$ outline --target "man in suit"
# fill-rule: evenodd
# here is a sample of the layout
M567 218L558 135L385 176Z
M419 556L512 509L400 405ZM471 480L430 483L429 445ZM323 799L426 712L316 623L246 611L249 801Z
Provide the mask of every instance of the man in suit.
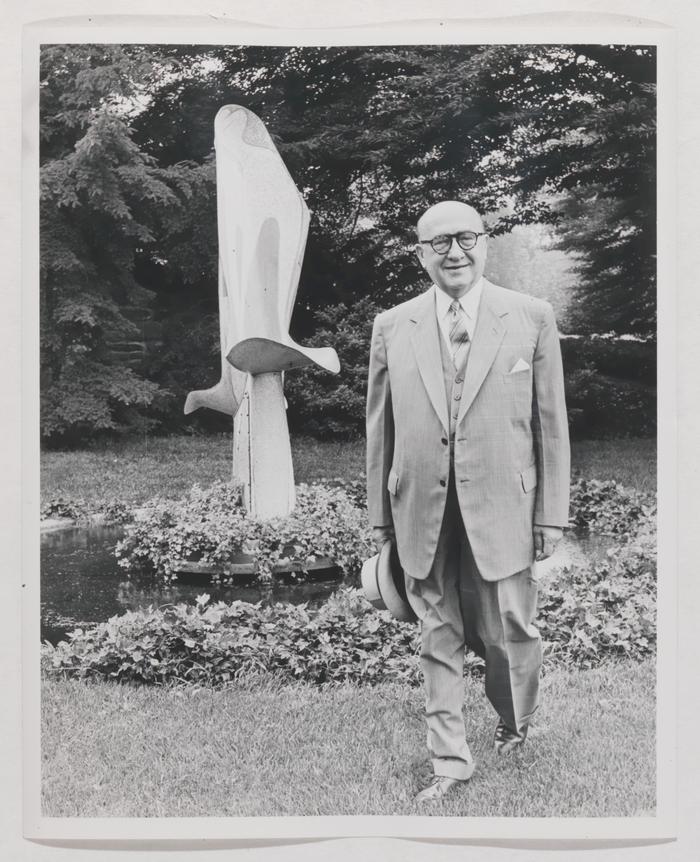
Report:
M416 257L434 284L424 294L377 315L373 330L367 394L367 480L369 517L378 546L394 538L406 581L407 596L421 623L421 661L426 697L427 742L434 769L433 782L416 796L421 803L438 799L469 780L475 768L462 720L464 644L486 660L485 693L499 715L493 745L502 754L522 745L537 705L542 643L535 625L537 591L534 562L551 555L568 521L570 455L560 347L553 312L548 303L492 284L483 277L488 241L480 214L464 203L447 200L429 208L417 223Z

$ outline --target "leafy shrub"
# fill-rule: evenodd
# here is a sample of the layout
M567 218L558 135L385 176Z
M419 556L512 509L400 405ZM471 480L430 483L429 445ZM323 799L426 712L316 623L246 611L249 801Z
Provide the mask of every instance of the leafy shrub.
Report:
M349 307L341 303L316 312L314 319L317 326L313 336L304 342L310 346L331 346L336 349L341 363L340 373L334 376L314 365L285 375L285 390L288 403L290 429L304 434L340 439L364 434L367 372L373 320L380 308L368 298L362 298Z
M395 622L388 614L376 614L364 599L354 592L349 601L337 600L312 613L306 606L278 605L266 608L242 602L208 604L208 596L199 596L196 606L180 605L123 614L87 631L77 630L55 647L43 646L43 663L46 670L81 678L95 677L120 681L155 683L186 682L219 686L247 673L269 672L288 680L304 679L318 683L337 681L376 683L388 679L404 679L415 684L418 678L417 627Z
M210 312L200 303L193 304L190 299L179 298L187 307L163 319L161 339L156 348L148 351L141 370L145 377L152 380L173 395L158 417L158 433L182 433L231 431L231 417L213 410L203 409L187 416L182 412L187 394L191 391L206 388L215 384L219 379L221 372L220 340L218 314Z
M195 606L180 605L130 612L88 629L78 629L55 647L44 645L41 662L47 672L76 677L156 684L193 683L220 686L247 674L270 673L284 680L302 679L319 683L348 681L369 684L399 679L411 684L420 683L418 625L396 621L386 612L376 612L358 589L340 589L319 609L282 603L268 607L241 602L209 604L209 596L199 596ZM614 536L617 542L602 561L555 570L541 586L538 624L545 646L545 665L591 668L610 658L643 659L654 653L656 642L656 567L655 508L652 498L610 482L579 480L572 488L575 527ZM188 551L208 555L209 559L225 559L232 549L257 540L256 559L275 560L295 540L300 558L315 552L334 557L350 573L372 551L363 514L342 488L300 486L298 498L299 519L281 519L269 530L244 516L237 489L222 483L205 492L196 487L184 504L161 503L151 519L152 531L141 535L142 523L130 528L129 566L146 563L165 572L174 558ZM465 673L482 673L480 658L468 653ZM228 536L231 524L243 532Z
M105 522L112 524L125 524L133 522L134 518L133 505L116 500L101 501L98 505L97 510L103 515Z
M148 518L128 526L124 537L115 549L119 564L128 572L151 572L168 580L173 579L177 561L185 560L218 564L223 570L241 554L250 554L262 578L270 576L273 566L282 558L291 556L305 565L318 557L329 557L343 570L349 583L356 577L363 561L374 552L366 512L366 492L362 481L336 479L329 483L297 486L297 504L289 517L257 522L243 509L239 488L226 483L217 483L205 491L196 485L182 501L152 499L146 506L152 511ZM581 480L572 483L572 526L578 530L591 530L600 534L623 537L634 533L644 518L654 516L654 501L644 494L625 488L615 481Z
M326 479L324 483L332 487L342 489L348 496L353 505L362 508L366 508L367 503L366 490L366 481L363 479L355 480L351 480L340 478L335 478L331 479Z
M157 420L145 410L156 412L170 395L153 382L140 378L131 368L123 366L110 366L102 362L89 359L79 359L65 365L61 377L42 385L41 400L41 430L43 442L48 445L74 446L107 434L147 430L157 425Z
M549 661L565 660L583 668L595 666L608 657L642 659L654 653L656 641L656 546L653 520L648 519L634 536L634 540L613 549L603 562L563 569L554 583L541 589L538 625L546 647L545 651Z
M251 518L241 504L240 490L232 485L217 483L207 490L195 486L184 501L151 501L152 514L145 520L128 527L125 537L115 549L119 564L128 571L151 571L169 580L173 578L176 560L211 562L224 567L242 553L251 555L261 576L269 578L274 565L285 557L291 556L305 565L320 557L328 557L350 577L355 576L373 548L365 511L357 506L345 490L319 484L297 486L296 506L288 517L261 521Z
M601 535L618 536L634 536L642 524L654 518L656 509L654 499L647 494L627 488L612 480L607 481L584 479L578 479L571 484L571 525L577 530L594 531Z
M86 518L88 513L84 501L70 498L60 497L50 499L41 509L40 514L41 519L64 518L76 521L82 520Z
M650 386L656 386L657 348L656 339L637 339L600 335L578 337L564 336L561 340L562 356L565 368L569 371L583 367L592 369L600 375L640 382Z
M83 499L76 499L59 496L51 499L42 506L40 513L41 519L63 518L78 522L88 520L91 513ZM133 506L118 500L111 499L101 501L94 506L94 511L101 514L106 522L113 524L125 524L134 521Z
M387 612L376 612L358 590L342 589L318 610L286 603L265 607L242 602L208 604L208 595L199 596L195 607L183 604L130 612L87 630L77 629L55 647L45 643L41 653L44 670L66 676L155 684L192 683L218 686L252 673L269 673L288 681L303 679L314 683L345 682L372 684L400 679L412 685L419 684L419 626L394 620ZM619 547L601 564L561 569L550 582L541 587L538 623L545 645L545 665L562 664L588 669L611 657L646 658L655 650L655 548L651 521L634 542ZM464 672L482 673L482 661L469 652Z
M565 386L570 430L573 437L646 436L654 434L656 429L656 393L654 388L638 382L603 376L591 366L585 365L565 373Z
M147 518L127 527L125 536L117 545L115 552L119 563L127 572L150 571L168 580L173 577L172 563L176 560L224 561L217 553L220 545L226 547L239 536L243 537L243 522L246 516L241 504L240 489L226 483L217 483L205 491L195 484L183 501L152 499L145 506L152 511ZM236 550L241 550L242 540Z

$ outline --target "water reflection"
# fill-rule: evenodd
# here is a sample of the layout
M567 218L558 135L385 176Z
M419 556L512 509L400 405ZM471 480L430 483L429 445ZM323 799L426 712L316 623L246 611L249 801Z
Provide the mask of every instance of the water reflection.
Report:
M123 534L123 527L88 527L44 533L41 538L41 637L55 643L76 626L88 626L129 610L184 602L193 603L198 595L206 591L214 601L285 602L319 604L339 586L340 578L337 569L321 574L324 580L316 579L293 585L278 582L262 587L256 584L212 585L206 575L183 576L172 585L165 585L149 576L127 578L114 557L114 547ZM545 581L557 567L574 564L580 565L592 558L599 558L615 543L611 538L594 536L581 538L568 533L554 556L548 561L538 565L540 579Z
M128 578L114 557L114 548L124 532L122 527L87 527L44 533L41 538L41 637L54 643L65 637L66 632L78 626L88 626L129 610L184 602L193 603L198 595L205 592L215 601L283 602L319 604L338 587L340 577L337 569L318 573L314 580L292 585L276 581L272 585L260 586L256 584L213 585L207 576L197 575L182 576L174 584L166 585L148 576Z

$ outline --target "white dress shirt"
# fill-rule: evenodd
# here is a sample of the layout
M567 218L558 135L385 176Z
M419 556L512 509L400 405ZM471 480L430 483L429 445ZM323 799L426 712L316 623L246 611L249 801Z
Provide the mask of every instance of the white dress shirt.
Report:
M462 310L470 342L473 338L476 325L480 300L483 288L483 276L468 292L458 299ZM452 352L452 345L450 339L450 332L452 323L450 307L454 299L434 284L437 321L447 346Z

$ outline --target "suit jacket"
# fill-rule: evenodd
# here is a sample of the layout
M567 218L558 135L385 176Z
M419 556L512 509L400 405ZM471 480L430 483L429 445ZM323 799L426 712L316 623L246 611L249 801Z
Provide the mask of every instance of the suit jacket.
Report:
M534 561L533 523L560 527L568 524L570 453L560 345L552 308L547 302L485 282L470 350L459 407L454 446L454 477L461 514L478 569L485 580L498 580L529 567ZM433 289L378 315L373 328L367 394L367 479L369 519L373 526L394 525L400 562L408 575L420 579L427 577L432 566L445 507L450 468L449 421ZM520 359L525 370L512 371Z

